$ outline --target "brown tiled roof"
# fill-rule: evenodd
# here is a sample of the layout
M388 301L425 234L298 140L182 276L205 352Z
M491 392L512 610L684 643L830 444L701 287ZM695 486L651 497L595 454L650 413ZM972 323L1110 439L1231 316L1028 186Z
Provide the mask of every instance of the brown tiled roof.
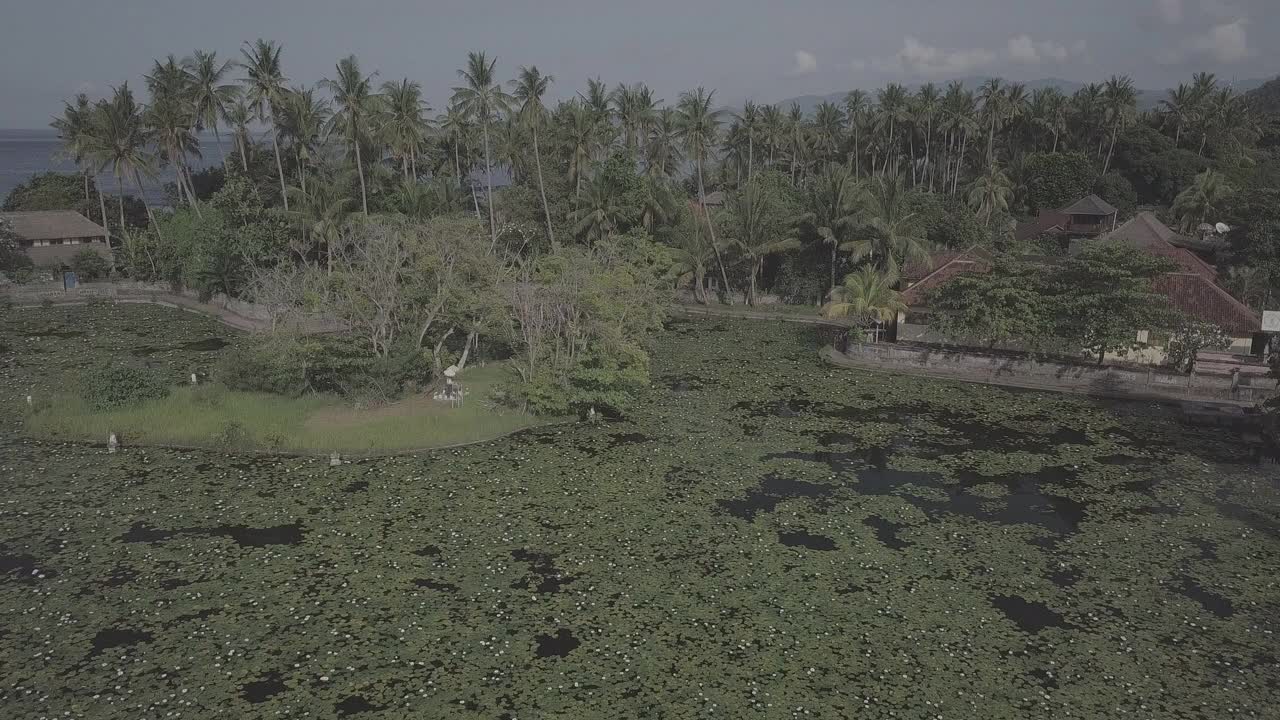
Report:
M1261 319L1250 309L1204 275L1192 272L1178 272L1166 274L1155 279L1153 288L1167 297L1175 308L1186 314L1202 321L1216 324L1233 336L1244 337L1261 330Z
M1061 214L1070 215L1109 216L1118 213L1118 210L1096 195L1092 194L1077 201L1066 208L1059 210Z
M958 254L938 267L902 292L901 299L908 307L919 307L924 305L927 293L959 275L973 272L984 273L990 271L992 258L989 252L981 248L975 247Z
M1174 244L1174 240L1183 240L1183 238L1170 229L1151 212L1143 212L1103 237L1107 240L1115 240L1129 244L1151 254L1167 258L1188 272L1204 276L1211 281L1215 281L1218 274L1216 270L1193 253Z
M76 212L67 210L41 211L0 213L0 217L8 221L17 235L24 240L46 240L72 238L103 237L107 234L103 228Z
M1020 223L1016 226L1014 234L1016 240L1021 241L1031 239L1055 229L1062 229L1070 222L1070 216L1057 211L1043 211L1035 219Z
M930 274L936 269L965 253L967 251L951 249L932 253L927 262L915 261L909 261L903 266L900 274L903 280L909 282L915 282Z

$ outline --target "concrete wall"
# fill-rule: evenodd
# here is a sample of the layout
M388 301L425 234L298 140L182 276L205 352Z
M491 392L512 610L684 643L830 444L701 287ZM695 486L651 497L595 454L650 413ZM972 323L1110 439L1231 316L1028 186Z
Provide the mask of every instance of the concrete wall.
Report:
M859 363L891 370L923 370L931 374L969 380L989 380L995 383L1007 379L1104 394L1110 392L1142 394L1150 391L1207 399L1236 399L1244 401L1259 401L1275 396L1275 381L1269 378L1242 377L1238 394L1232 398L1230 377L1200 375L1192 376L1177 374L1153 367L1143 370L1041 360L1030 358L887 343L873 344L850 343L843 355Z

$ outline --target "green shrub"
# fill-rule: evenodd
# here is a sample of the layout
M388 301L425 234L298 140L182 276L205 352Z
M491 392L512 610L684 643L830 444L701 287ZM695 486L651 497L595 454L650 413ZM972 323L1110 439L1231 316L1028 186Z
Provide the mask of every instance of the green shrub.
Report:
M82 249L71 258L70 266L77 274L81 281L92 281L106 276L109 271L109 263L102 255L91 249Z
M249 442L249 434L246 428L240 423L236 421L228 421L222 427L215 438L215 444L219 447L227 449L232 449L244 446Z
M228 389L224 385L218 384L204 384L193 388L191 392L191 399L193 404L207 408L214 408L221 407L223 403Z
M82 379L82 397L96 410L106 410L132 406L150 400L163 398L169 393L170 385L161 374L143 367L128 365L113 365L96 367L85 373Z
M222 356L215 370L216 379L229 389L256 392L263 392L293 397L300 395L306 390L306 363L298 343L292 339L270 338L260 343L250 345L236 352L226 353Z

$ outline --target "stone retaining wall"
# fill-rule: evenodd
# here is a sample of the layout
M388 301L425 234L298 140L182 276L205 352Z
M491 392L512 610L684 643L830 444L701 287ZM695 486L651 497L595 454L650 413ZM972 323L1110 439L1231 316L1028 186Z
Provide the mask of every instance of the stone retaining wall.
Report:
M1192 399L1233 400L1243 402L1261 402L1276 395L1275 380L1268 378L1241 377L1237 395L1232 397L1230 377L1199 375L1188 376L1150 368L1145 370L1051 361L1031 358L887 343L875 344L850 343L836 356L847 359L851 364L907 372L915 371L933 376L989 383L1040 387L1100 395L1121 395Z
M339 321L318 316L288 317L268 307L218 294L202 301L197 293L187 289L176 290L168 284L149 283L129 281L83 283L73 290L65 290L59 282L0 285L0 297L17 306L30 306L46 304L78 304L95 301L157 304L191 311L212 316L230 326L247 331L264 331L286 322L292 327L303 333L335 332L345 328Z

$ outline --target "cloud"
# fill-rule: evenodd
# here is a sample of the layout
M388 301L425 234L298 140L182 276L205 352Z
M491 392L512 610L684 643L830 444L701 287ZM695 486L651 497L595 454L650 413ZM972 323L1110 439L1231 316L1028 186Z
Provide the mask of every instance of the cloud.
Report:
M818 68L818 62L816 57L813 53L803 50L796 50L794 54L795 61L791 73L793 75L801 75L810 74L816 72Z
M1176 25L1182 22L1183 16L1183 11L1182 0L1156 0L1155 14L1163 22L1170 25Z
M1050 41L1034 41L1029 35L1023 34L1014 37L1009 40L1007 50L1008 56L1015 61L1030 64L1037 64L1044 61L1064 62L1076 54L1084 54L1086 46L1083 41L1079 41L1070 49L1063 45Z
M1222 24L1212 27L1206 35L1195 40L1194 44L1197 49L1202 51L1215 60L1222 63L1232 63L1242 60L1250 55L1245 25L1247 21L1242 18L1229 23Z
M903 47L893 58L879 60L876 64L883 69L897 69L910 73L922 75L945 75L969 72L990 64L996 60L996 53L986 49L944 50L924 43L912 36L906 36Z

